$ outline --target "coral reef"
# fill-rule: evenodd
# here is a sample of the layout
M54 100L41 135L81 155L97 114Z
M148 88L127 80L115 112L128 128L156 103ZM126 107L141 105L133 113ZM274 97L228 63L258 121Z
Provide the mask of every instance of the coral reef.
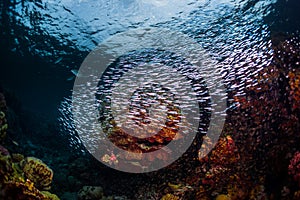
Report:
M106 197L104 194L102 187L98 186L84 186L78 193L77 198L78 196L78 200L112 200L115 198L111 197Z
M288 167L289 173L298 184L299 188L300 186L300 152L296 152L293 157L290 161L290 163Z
M168 194L164 195L161 199L162 200L179 200L180 198L179 197L172 194Z
M0 145L0 199L13 200L60 200L56 195L44 190L49 190L52 181L53 173L51 169L39 159L33 157L29 157L25 158L22 154L16 153L11 154L4 146ZM0 142L3 143L6 135L6 131L8 127L4 112L1 111L6 105L5 100L1 93L0 93Z
M117 168L127 166L138 171L144 171L144 169L148 167L157 160L164 162L172 159L171 154L172 151L165 147L171 140L183 140L183 133L179 131L179 122L186 123L186 120L182 120L181 111L179 107L172 101L165 98L158 98L159 103L163 105L167 108L167 115L165 119L165 123L162 127L161 124L156 126L152 123L150 127L145 128L144 124L149 124L149 116L148 105L138 101L129 106L131 106L130 115L124 119L129 126L122 125L120 128L116 120L108 113L102 116L100 122L103 130L107 137L116 147L105 154L101 156L102 161L110 165L113 165ZM145 91L140 91L138 95L150 95ZM140 137L134 137L137 133ZM119 151L120 148L127 151ZM151 155L147 153L152 152Z
M52 181L53 175L53 171L44 163L40 160L36 158L32 157L27 157L24 161L23 166L23 170L25 178L30 180L34 183L35 187L41 190L48 190L52 187L50 185Z
M292 108L295 109L300 108L300 70L298 69L299 70L294 69L288 73L289 83L290 89L290 93L292 100Z
M54 194L49 193L51 192L42 192L35 188L33 183L29 180L23 181L25 180L20 179L19 181L10 181L5 184L1 192L3 193L3 197L4 197L9 200L15 200L13 199L24 200L59 200L59 198Z
M223 166L226 165L230 165L235 163L238 161L239 157L234 141L230 135L225 136L227 137L220 138L216 146L212 151L208 158L211 163L215 164L219 164Z
M2 183L9 180L10 179L9 175L13 172L13 168L11 158L7 149L4 147L0 145L0 182Z
M6 136L6 132L8 128L8 126L7 121L5 116L5 112L7 109L7 107L4 95L1 92L0 95L0 143L3 143L3 141Z
M57 195L53 194L48 191L41 191L41 194L43 194L47 200L47 198L50 200L60 200Z
M259 70L251 72L247 81L234 78L228 87L229 101L230 107L227 111L226 123L218 142L211 152L212 146L210 139L206 136L198 155L183 155L183 158L165 169L155 178L162 179L160 184L147 183L141 187L138 197L146 197L145 190L150 191L146 199L157 199L163 195L162 199L209 199L228 200L281 199L285 200L292 199L300 199L300 178L299 174L300 154L296 153L292 159L292 153L299 150L299 141L300 75L299 42L294 39L285 39L273 46L274 56L272 63L259 65ZM176 139L176 133L162 133L152 138L140 146L133 146L137 143L136 139L127 137L124 133L117 129L111 133L110 138L117 146L126 148L131 151L141 153L135 157L128 155L107 154L103 159L112 164L116 164L118 160L127 155L126 159L137 161L143 156L142 152L153 151L160 145L166 145L169 139ZM134 117L144 119L145 115L141 114ZM160 155L161 161L168 158L164 155ZM184 165L190 167L182 169ZM157 158L148 158L152 161ZM230 91L232 85L233 91Z
M261 185L259 184L255 186L254 187L250 192L249 196L249 200L263 199L267 199L267 194L266 194L264 185Z
M1 153L0 158L0 196L6 199L10 199L43 200L60 200L57 196L48 192L43 191L39 190L36 186L41 186L41 183L47 183L46 185L49 186L48 181L49 180L46 176L46 181L42 181L45 176L38 177L38 173L30 177L28 171L33 172L29 167L28 165L26 168L27 172L26 173L28 177L24 177L25 172L21 169L22 164L26 159L19 162L13 162L13 160L10 154ZM29 179L33 177L34 182ZM32 161L32 158L27 159ZM48 188L42 188L45 189L50 189ZM41 182L36 182L38 180ZM2 150L2 152L6 152ZM1 148L4 149L4 147ZM42 168L37 168L40 169Z
M216 199L217 200L231 200L231 199L228 195L222 194L221 194L217 196Z
M197 190L196 192L195 199L207 200L211 200L210 199L207 193L208 193L205 189L203 185L201 185Z
M271 66L264 66L262 70L250 77L252 82L248 84L238 93L232 92L230 100L233 109L228 109L228 116L224 130L215 148L210 152L205 152L206 156L186 154L180 160L160 171L155 178L155 171L149 175L141 175L141 179L137 181L140 185L135 187L140 190L139 199L157 199L168 200L191 199L243 200L266 199L300 199L300 151L292 155L292 153L298 150L299 135L294 134L299 132L300 84L299 57L299 49L295 49L289 41L283 41L275 51L278 58ZM34 157L25 157L21 154L11 154L5 147L0 145L0 199L49 199L58 200L57 196L45 190L49 190L53 176L52 170L40 160ZM151 157L142 153L154 151L167 144L171 139L177 140L181 139L176 129L176 121L180 121L180 110L173 105L169 105L169 110L174 113L167 116L168 124L152 137L137 142L137 138L131 137L116 126L108 134L112 142L123 149L141 154L126 154L108 153L103 156L103 161L112 165L118 165L120 159L132 160L134 162L138 162L146 155L149 162L156 160L163 161L168 159L168 152L159 154ZM57 163L62 163L58 167L62 176L58 177L60 185L56 185L57 189L65 192L65 196L72 199L86 200L113 199L104 195L102 187L96 186L82 186L87 184L96 185L101 185L108 170L101 166L103 170L99 170L92 164L87 164L90 158L80 159L70 156L57 159ZM4 110L6 105L4 96L0 93L0 142L3 143L8 128ZM133 120L140 124L147 123L147 113L140 112L134 115ZM116 173L107 179L107 183L113 185L126 185L118 183L120 174ZM211 149L209 137L201 148ZM98 182L92 182L93 177L99 177ZM40 151L41 147L37 144L36 151ZM127 186L120 186L121 191ZM289 65L291 58L294 62ZM241 84L235 79L237 85ZM114 126L114 121L109 123ZM187 165L181 165L184 161ZM290 177L286 176L288 171Z

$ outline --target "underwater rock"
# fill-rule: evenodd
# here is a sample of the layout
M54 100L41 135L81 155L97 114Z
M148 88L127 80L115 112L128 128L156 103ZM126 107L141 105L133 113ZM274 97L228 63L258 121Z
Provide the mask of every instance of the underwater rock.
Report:
M83 186L83 188L79 191L77 196L78 198L78 200L106 200L113 199L113 197L105 197L104 195L103 188L99 186Z
M8 128L8 126L7 121L5 117L5 113L0 110L0 142L1 144L6 136L6 132Z
M32 157L27 157L24 162L23 172L25 177L33 182L35 186L36 187L41 190L48 190L51 188L51 184L53 176L53 171L44 163L39 159Z
M13 171L11 157L7 149L0 145L0 183L2 183L9 180L10 176L11 175Z
M8 126L4 111L8 110L7 109L7 107L4 95L1 92L0 95L0 143L3 143L3 139L4 140L6 136L6 132L8 128Z
M12 153L11 158L12 156L12 162L22 162L20 161L24 160L24 155L17 153Z
M0 110L2 111L6 111L7 107L5 97L1 92L0 95Z

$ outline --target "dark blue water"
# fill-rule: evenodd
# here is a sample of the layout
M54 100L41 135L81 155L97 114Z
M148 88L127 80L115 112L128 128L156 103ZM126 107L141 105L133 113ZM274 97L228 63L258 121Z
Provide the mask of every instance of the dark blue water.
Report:
M177 30L188 33L199 40L206 47L213 51L218 57L222 57L222 50L228 52L234 48L231 44L241 39L246 43L251 43L250 38L262 33L261 27L266 31L294 32L299 30L298 1L280 1L257 3L253 1L207 3L201 1L200 8L182 16L176 14L180 9L176 7L174 16L149 20L152 13L146 14L134 7L134 1L129 1L120 5L111 3L106 5L116 9L120 6L120 13L111 11L114 15L103 18L101 11L102 7L98 5L103 3L95 1L93 6L86 2L78 3L48 1L41 3L33 1L9 1L1 3L1 19L2 23L1 40L1 57L5 73L1 73L2 85L8 85L18 94L29 109L49 112L53 115L62 98L67 95L72 85L72 81L66 81L73 76L72 69L78 69L85 56L96 45L111 34L123 31L129 28L163 23L167 27L177 27ZM127 18L121 15L128 9L142 17L136 19L131 16ZM94 6L95 13L84 15ZM32 102L32 94L41 100ZM189 6L187 13L196 6ZM47 103L50 98L56 103ZM127 3L129 8L125 7Z
M299 114L300 108L297 96L297 89L293 89L292 73L299 74L300 65L299 60L300 2L296 0L221 0L189 1L185 3L178 1L136 1L132 0L120 1L89 0L83 1L52 0L9 0L0 2L0 60L1 64L0 79L1 92L5 94L10 111L11 130L9 131L11 140L19 143L17 147L10 144L12 150L42 158L58 175L54 176L53 191L64 199L76 199L77 193L84 185L95 185L102 186L108 195L125 196L129 199L160 199L165 193L171 193L185 199L201 199L199 193L205 174L203 167L208 172L212 167L208 164L199 164L194 158L195 149L172 167L154 173L139 175L135 175L118 172L102 165L89 154L78 140L72 121L70 102L74 82L79 68L86 56L99 44L115 34L142 27L155 27L166 28L186 34L198 43L216 63L222 75L222 80L226 89L227 107L227 115L223 135L230 135L235 140L241 156L240 164L235 163L230 167L235 171L242 170L238 175L243 181L231 181L243 188L264 185L266 196L270 199L292 199L295 191L300 190L299 186L288 174L288 163L294 153L299 150ZM212 186L203 184L208 196L214 200L218 194L228 193L226 184L221 182ZM290 192L284 198L281 192L285 186ZM181 188L173 189L168 183L181 184ZM247 189L249 195L239 199L250 199L250 193ZM260 178L264 179L263 183L258 183Z

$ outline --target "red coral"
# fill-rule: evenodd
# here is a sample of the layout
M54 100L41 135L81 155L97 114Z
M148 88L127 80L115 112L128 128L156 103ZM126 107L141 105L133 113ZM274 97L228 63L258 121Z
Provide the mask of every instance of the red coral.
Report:
M212 151L210 155L208 160L209 160L211 164L224 165L231 165L235 163L236 163L239 158L238 151L237 153L237 148L233 139L229 135L223 138L220 138L216 146Z
M289 173L292 177L293 175L293 179L298 182L299 188L300 186L300 152L296 152L290 162L289 166L288 167Z

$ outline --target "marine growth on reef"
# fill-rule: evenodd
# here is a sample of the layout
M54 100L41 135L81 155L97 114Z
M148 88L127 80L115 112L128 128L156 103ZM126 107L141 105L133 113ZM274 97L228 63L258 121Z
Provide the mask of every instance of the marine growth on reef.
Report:
M0 146L0 198L7 200L60 200L56 195L49 192L51 188L51 184L53 176L53 171L44 163L40 160L36 158L32 157L25 157L21 154L11 153L2 145L5 141L6 131L8 127L7 122L5 116L5 112L2 111L4 107L5 103L4 95L0 94L0 143L2 143Z

